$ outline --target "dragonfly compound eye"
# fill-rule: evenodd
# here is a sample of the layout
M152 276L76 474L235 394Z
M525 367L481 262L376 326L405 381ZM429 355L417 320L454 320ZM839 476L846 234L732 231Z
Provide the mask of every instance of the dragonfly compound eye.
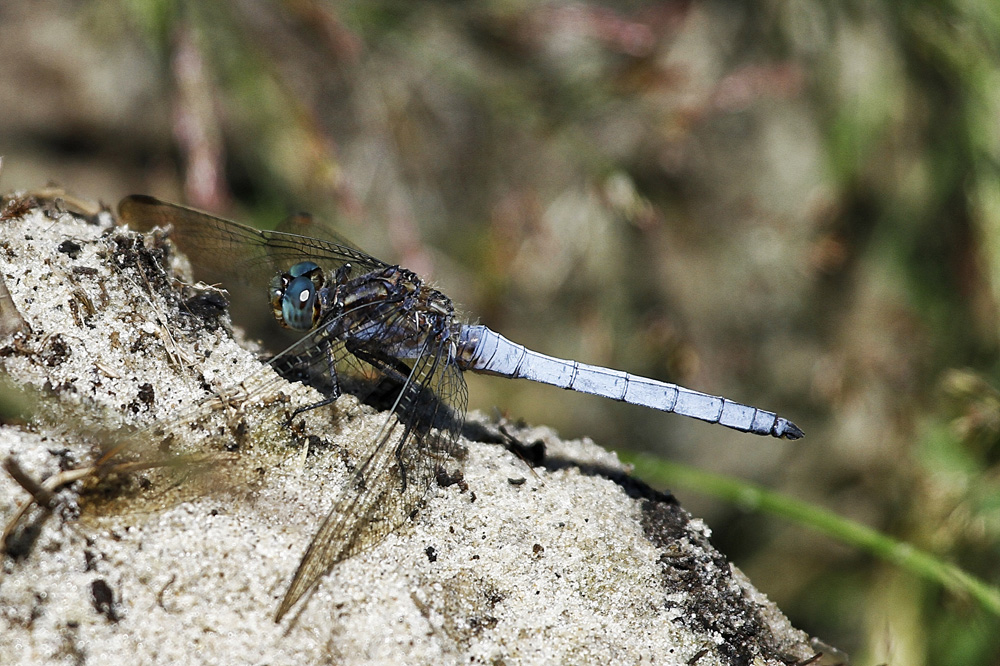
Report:
M319 289L322 285L323 277L321 269L313 262L300 262L292 267L289 272L278 275L272 280L270 288L271 303L275 316L282 325L296 330L307 331L313 328L320 315Z
M294 278L305 276L310 278L315 274L321 274L319 267L316 263L309 261L303 261L292 266L289 271L289 275Z
M312 329L319 314L317 292L316 286L310 278L303 276L292 279L288 284L281 299L281 318L284 324L290 328L297 330L306 331Z

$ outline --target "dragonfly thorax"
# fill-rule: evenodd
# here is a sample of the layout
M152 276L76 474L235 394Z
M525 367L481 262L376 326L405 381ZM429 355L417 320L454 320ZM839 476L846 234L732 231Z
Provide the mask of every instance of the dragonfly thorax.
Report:
M416 358L427 348L445 348L441 345L449 339L456 328L453 304L444 294L424 284L415 273L395 265L358 276L321 293L320 298L324 312L320 318L320 326L328 327L335 337L352 340L356 343L370 344L376 340L383 351L388 351L400 358Z

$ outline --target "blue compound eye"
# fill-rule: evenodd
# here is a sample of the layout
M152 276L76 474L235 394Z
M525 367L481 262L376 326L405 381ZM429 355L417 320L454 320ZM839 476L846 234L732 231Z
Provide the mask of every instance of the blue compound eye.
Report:
M281 299L281 316L285 325L295 330L306 331L312 329L318 315L316 286L310 278L305 276L299 276L291 280L288 284Z
M312 330L320 316L319 290L323 284L324 278L319 266L312 262L301 262L296 264L286 273L279 274L272 280L269 291L272 309L276 318L283 326L301 331Z
M319 266L313 262L309 261L294 264L288 272L288 274L295 278L300 277L320 268Z

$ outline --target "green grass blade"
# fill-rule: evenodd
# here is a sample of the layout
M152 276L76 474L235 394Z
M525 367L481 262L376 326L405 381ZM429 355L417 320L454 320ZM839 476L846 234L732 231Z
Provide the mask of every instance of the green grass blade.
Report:
M825 534L838 541L892 563L918 576L941 585L955 595L972 597L987 610L996 615L1000 615L1000 589L973 576L958 567L910 545L887 536L869 527L842 517L826 509L797 500L754 484L711 473L646 455L621 455L622 459L634 466L636 475L653 484L672 487L682 487L738 504L748 510L761 511L782 517Z

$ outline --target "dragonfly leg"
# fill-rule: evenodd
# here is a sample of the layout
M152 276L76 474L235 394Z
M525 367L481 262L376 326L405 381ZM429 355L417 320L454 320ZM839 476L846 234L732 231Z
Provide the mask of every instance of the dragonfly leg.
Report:
M348 341L346 348L359 359L371 365L384 373L388 377L402 386L401 391L406 391L409 385L410 367L398 359L374 350L367 349L355 343ZM405 430L394 453L400 473L401 487L401 492L405 493L407 484L407 467L402 458L402 444L407 441L414 424L406 420L402 420Z
M293 356L287 359L279 366L274 366L277 372L290 381L297 381L307 384L326 396L325 398L312 404L297 408L289 418L289 422L302 413L331 404L337 400L342 394L337 372L332 348L327 339L320 342L322 356L325 358L327 378L322 377L320 372L311 376L308 371L315 363L316 353L310 352Z
M397 358L367 348L349 339L345 345L348 351L361 360L382 371L401 386L406 384L412 369Z
M411 372L411 368L397 358L389 356L377 350L373 350L356 341L348 339L345 344L345 348L360 361L374 368L376 376L374 380L358 387L358 391L351 391L357 396L359 400L381 411L393 409L407 384Z
M326 406L335 402L339 396L339 395L331 396L319 401L296 409L288 419L289 424L300 414L322 407Z

